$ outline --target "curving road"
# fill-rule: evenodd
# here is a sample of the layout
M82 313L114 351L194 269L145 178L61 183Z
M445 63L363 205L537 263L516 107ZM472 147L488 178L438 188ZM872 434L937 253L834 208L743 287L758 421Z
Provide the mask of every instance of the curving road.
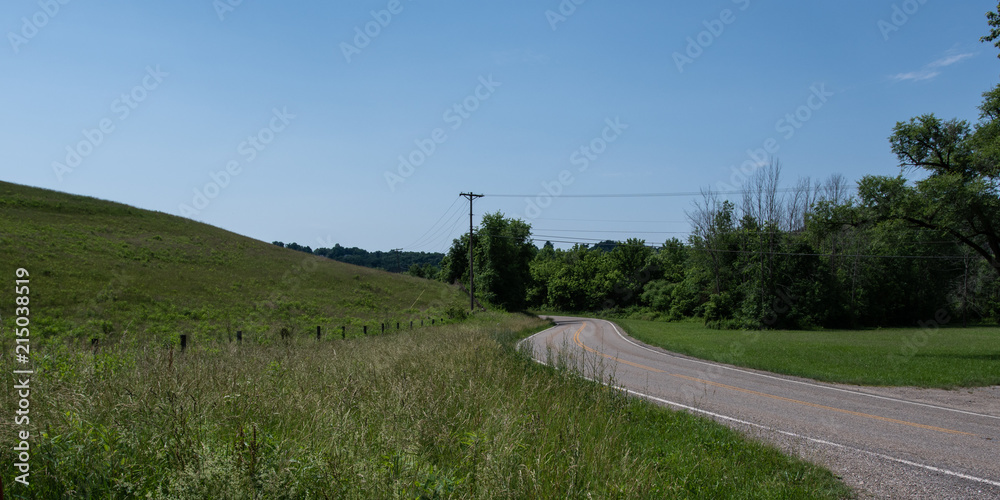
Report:
M694 359L648 346L628 337L614 324L603 320L567 317L550 317L557 325L526 339L539 362L575 366L587 377L624 388L636 395L670 407L701 414L765 440L806 459L827 466L863 495L881 498L1000 498L1000 416L865 393L830 385Z

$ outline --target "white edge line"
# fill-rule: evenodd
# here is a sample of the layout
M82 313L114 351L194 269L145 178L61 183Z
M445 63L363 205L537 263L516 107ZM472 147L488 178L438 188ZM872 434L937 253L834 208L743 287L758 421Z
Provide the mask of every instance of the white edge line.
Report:
M999 482L945 469L862 449L777 429L692 407L624 388L611 386L637 396L666 405L682 408L686 410L711 416L715 418L729 421L809 441L820 444L850 450L907 465L922 468L927 470L998 487L1000 486Z
M628 394L666 405L710 416L719 419L733 422L796 438L807 440L815 443L857 452L910 466L921 468L934 472L952 476L993 486L1000 487L1000 482L973 476L966 474L945 469L862 449L777 429L686 405L636 391L620 386L613 386L582 375L579 376L586 380L600 383L614 389L622 390ZM552 327L522 340L518 344L518 348L525 342L536 336L549 331L556 327ZM537 359L532 356L533 361L546 366L551 366L543 361Z
M713 366L750 375L803 385L890 401L901 403L921 406L958 413L1000 420L1000 416L978 413L925 403L878 395L852 390L769 375L736 368L719 363L700 360L689 357L680 357L639 344L626 336L618 329L616 324L610 321L601 319L579 318L594 321L602 321L611 325L623 340L641 349L663 356L677 358L709 366Z

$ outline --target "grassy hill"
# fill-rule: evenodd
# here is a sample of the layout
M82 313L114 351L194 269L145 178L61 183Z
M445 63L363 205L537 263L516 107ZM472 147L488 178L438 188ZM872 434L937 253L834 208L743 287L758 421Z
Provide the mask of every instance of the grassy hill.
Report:
M354 333L364 325L441 316L450 307L464 307L466 297L456 289L440 283L358 267L286 249L183 218L92 198L0 182L0 276L7 276L12 287L16 268L29 270L33 324L45 335L88 340L95 337L114 339L133 336L175 341L179 332L196 338L225 338L241 329L248 338L269 339L283 327L295 333L314 332L317 325L332 329L345 325Z

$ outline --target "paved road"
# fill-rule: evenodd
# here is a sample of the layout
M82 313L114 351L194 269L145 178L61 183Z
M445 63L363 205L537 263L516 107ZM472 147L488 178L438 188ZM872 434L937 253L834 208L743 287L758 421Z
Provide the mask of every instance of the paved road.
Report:
M1000 415L992 415L867 394L824 384L702 361L650 347L628 337L613 323L597 319L552 317L556 326L528 338L537 360L551 364L561 361L582 370L585 376L616 385L660 404L704 415L775 444L786 451L827 466L863 495L881 498L1000 498Z

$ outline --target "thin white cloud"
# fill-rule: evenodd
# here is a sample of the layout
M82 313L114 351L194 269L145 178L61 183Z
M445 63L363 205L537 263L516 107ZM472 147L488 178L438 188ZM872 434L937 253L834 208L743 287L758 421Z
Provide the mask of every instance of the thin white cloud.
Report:
M941 74L940 72L926 69L914 72L902 73L893 76L892 78L897 81L922 81L931 79Z
M923 81L933 79L941 74L940 68L945 68L973 56L973 53L962 53L949 55L934 61L926 65L921 69L917 71L895 74L891 78L896 81Z
M956 54L944 57L931 63L926 66L932 68L946 67L956 63L960 61L973 56L973 53L964 53L960 54Z

